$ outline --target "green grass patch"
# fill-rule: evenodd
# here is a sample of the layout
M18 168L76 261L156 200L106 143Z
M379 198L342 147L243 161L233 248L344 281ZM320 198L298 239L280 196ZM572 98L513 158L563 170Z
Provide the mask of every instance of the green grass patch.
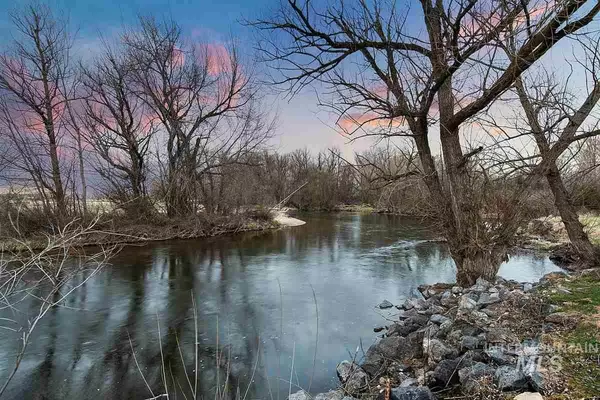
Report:
M561 333L558 340L568 346L566 351L562 355L562 367L560 374L565 377L569 387L569 398L587 398L598 395L600 391L600 280L590 277L580 277L569 281L565 280L560 283L560 287L567 289L572 293L549 293L549 302L561 306L561 311L582 313L583 317L580 323L572 330Z
M586 314L594 314L598 312L597 306L600 306L600 281L589 277L585 277L563 282L560 285L572 293L550 293L549 298L552 303L561 306L562 310L580 312Z

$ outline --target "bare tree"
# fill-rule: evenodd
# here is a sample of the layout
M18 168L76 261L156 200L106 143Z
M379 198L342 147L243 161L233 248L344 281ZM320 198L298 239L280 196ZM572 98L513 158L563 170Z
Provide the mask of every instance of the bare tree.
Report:
M595 263L598 259L598 253L590 241L578 217L577 211L562 177L561 171L566 152L576 142L600 135L598 120L592 113L600 101L600 49L597 36L591 40L579 40L574 42L575 48L583 54L574 62L580 79L585 75L587 93L575 93L571 88L577 86L572 73L562 79L547 69L540 69L537 73L517 78L514 87L522 112L518 112L513 120L503 124L491 115L487 118L494 130L502 134L497 141L505 149L509 148L514 155L512 162L515 168L522 168L531 174L545 179L553 195L555 206L560 215L574 249L585 263ZM515 144L529 136L533 137L535 145L535 152L525 157ZM514 51L509 40L507 55L511 55ZM574 158L567 154L567 159Z
M69 100L64 92L72 73L69 60L71 41L64 21L57 21L48 7L40 5L33 5L12 16L13 25L18 35L10 50L0 56L0 90L2 98L0 113L3 133L12 148L18 155L16 167L27 174L38 190L48 211L55 210L59 221L64 223L64 218L67 213L67 190L68 184L65 180L63 164L64 162L59 153L65 144L66 136L62 116L66 104Z
M591 23L600 10L600 4L594 1L568 0L553 2L518 0L497 0L489 1L467 0L449 2L421 0L419 11L403 9L392 1L333 1L321 8L310 1L288 0L274 17L253 23L266 35L261 45L263 57L277 70L276 82L288 85L292 93L315 81L324 83L331 89L332 101L321 101L339 113L343 123L350 122L356 129L346 128L349 134L364 131L366 135L407 136L414 140L425 180L433 202L438 205L450 251L458 269L457 281L464 285L473 284L478 277L494 279L516 227L512 220L503 227L487 223L483 204L473 200L480 199L478 182L485 182L485 176L479 176L474 157L481 149L465 149L461 143L461 129L510 87L516 79L559 41ZM443 183L430 146L429 135L434 128L439 131L443 161ZM507 34L513 35L517 51L510 60L497 48Z
M147 199L147 176L150 141L156 129L155 118L145 103L135 92L131 65L122 54L117 53L107 46L103 54L89 67L82 66L82 94L85 98L82 114L81 125L99 161L93 165L96 170L109 184L109 193L119 203L145 207Z
M173 22L160 23L151 18L141 18L139 26L123 36L129 59L134 67L133 73L138 92L162 126L166 135L166 162L163 189L168 216L192 212L197 209L195 180L198 174L198 162L202 152L208 153L213 135L218 132L219 123L243 109L256 96L249 75L243 72L235 49L216 48L208 45L189 45L183 40L179 26Z

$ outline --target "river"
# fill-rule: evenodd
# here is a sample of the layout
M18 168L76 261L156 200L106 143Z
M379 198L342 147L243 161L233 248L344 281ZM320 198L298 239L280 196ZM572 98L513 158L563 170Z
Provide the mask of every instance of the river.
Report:
M23 362L5 394L8 399L36 398L53 399L82 398L147 399L164 393L165 381L172 398L190 398L194 389L198 397L215 398L216 386L239 387L240 397L248 399L284 399L290 389L294 392L300 387L316 393L336 387L335 366L342 359L358 358L378 338L372 327L384 324L397 310L379 310L375 306L385 299L397 305L421 284L453 281L455 268L443 245L430 239L436 235L421 222L389 215L312 213L298 215L307 225L264 233L253 233L209 239L163 242L127 247L98 274L73 293L65 305L52 309L36 329ZM533 281L558 268L545 256L523 253L512 255L499 271L503 277L520 281ZM0 330L0 380L6 379L19 346L18 335ZM23 313L34 312L37 305L30 298L18 306ZM233 389L219 398L235 398ZM197 374L194 357L195 345L198 349Z

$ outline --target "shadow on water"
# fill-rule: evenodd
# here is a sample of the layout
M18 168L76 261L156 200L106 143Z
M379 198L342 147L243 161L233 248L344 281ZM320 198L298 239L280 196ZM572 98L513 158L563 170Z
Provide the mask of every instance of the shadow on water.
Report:
M336 386L335 366L342 359L351 357L360 342L366 348L377 338L371 329L395 313L378 311L373 307L384 299L397 303L415 291L419 284L453 280L455 269L444 245L428 240L436 236L417 221L385 215L331 214L309 214L299 216L308 222L304 226L267 233L153 244L125 249L98 275L80 287L63 306L52 309L37 329L21 366L6 394L7 398L63 399L82 398L145 399L164 393L165 380L169 392L190 397L196 375L194 353L196 340L198 349L198 397L215 397L215 390L226 382L230 390L220 398L234 398L238 387L242 397L249 386L248 398L286 398L292 376L292 389L307 388L313 374L311 392L324 391ZM499 271L506 278L532 281L557 268L547 258L524 253L513 256ZM18 348L18 335L0 331L0 379L7 375ZM20 305L22 313L34 312L37 303L31 297Z

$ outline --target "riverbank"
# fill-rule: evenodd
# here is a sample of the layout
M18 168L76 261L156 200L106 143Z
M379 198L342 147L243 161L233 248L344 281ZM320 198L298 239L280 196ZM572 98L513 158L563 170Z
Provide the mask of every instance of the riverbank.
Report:
M74 222L68 229L81 231L75 242L69 244L76 247L122 245L183 239L205 238L247 232L256 232L303 225L304 221L289 216L290 209L281 209L270 212L252 214L248 213L224 217L217 217L209 218L202 216L195 218L175 218L169 219L165 217L157 218L152 221L134 221L123 219L103 217L85 224ZM7 237L0 239L0 250L11 252L38 250L44 249L54 236L59 236L46 233L41 233L20 237Z
M376 327L375 332L383 331L381 339L364 353L357 352L352 359L340 362L337 369L341 389L314 396L320 400L339 400L343 398L414 400L449 399L562 399L591 398L600 392L600 271L588 270L571 276L564 273L549 273L537 283L520 283L499 278L493 283L480 279L470 289L448 284L419 286L420 297L410 298L395 306L386 300L377 307L391 312L386 326ZM290 396L292 400L310 399L307 393L301 391Z

